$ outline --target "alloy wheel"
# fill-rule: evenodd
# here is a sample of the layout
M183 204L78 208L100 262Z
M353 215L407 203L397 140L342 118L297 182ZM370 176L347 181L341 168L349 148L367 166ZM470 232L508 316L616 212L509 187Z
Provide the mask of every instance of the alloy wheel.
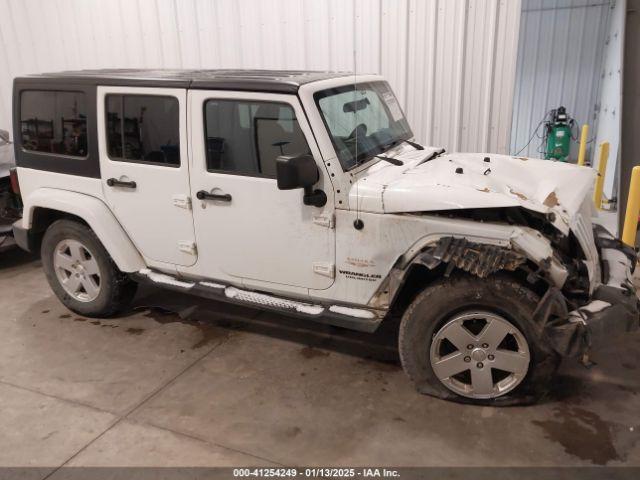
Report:
M500 315L484 311L467 311L457 315L442 326L434 335L430 351L431 365L436 376L447 388L462 396L477 399L487 399L501 396L511 391L519 385L526 376L531 358L526 338L516 326Z
M79 241L72 239L66 239L59 242L54 250L53 266L57 277L64 290L73 298L82 302L90 302L96 299L100 293L101 281L101 275L99 267L95 257L89 249Z

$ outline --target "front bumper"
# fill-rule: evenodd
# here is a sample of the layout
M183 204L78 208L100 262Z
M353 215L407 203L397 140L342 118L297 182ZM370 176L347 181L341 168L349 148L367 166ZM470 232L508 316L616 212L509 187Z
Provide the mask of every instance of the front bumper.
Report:
M534 315L544 326L544 332L554 350L566 357L580 357L610 341L612 337L625 333L636 331L640 328L639 302L633 282L632 276L637 260L636 252L631 248L624 245L599 224L594 229L594 235L601 261L602 283L593 293L590 303L570 311L564 295L556 288L551 288L541 301Z

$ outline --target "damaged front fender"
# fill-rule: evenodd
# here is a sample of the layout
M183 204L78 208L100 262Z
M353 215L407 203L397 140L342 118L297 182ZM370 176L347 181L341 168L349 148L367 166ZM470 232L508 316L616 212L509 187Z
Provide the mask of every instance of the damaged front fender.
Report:
M481 278L485 278L491 274L501 270L514 271L520 267L528 260L537 265L539 273L547 278L550 284L562 288L568 276L567 268L555 258L549 241L535 230L524 228L516 228L509 239L510 246L504 246L487 243L481 243L470 241L465 238L451 237L442 237L435 243L425 249L410 262L422 264L432 269L442 263L447 263L447 276L456 268L475 275Z
M434 248L428 249L418 257L417 262L423 264L432 270L442 262L447 264L445 276L449 276L455 267L484 279L491 274L501 270L514 271L526 261L526 257L512 250L498 246L471 242L463 238L445 237L438 241Z
M544 275L549 285L534 314L535 324L539 326L539 335L561 356L578 358L603 345L616 335L638 330L640 326L640 306L632 280L632 272L637 260L635 252L622 244L604 229L596 225L594 229L594 237L599 255L602 278L596 285L587 303L575 303L576 299L568 300L562 290L569 272L553 255L553 250L544 237L528 229L516 229L510 237L511 245L473 242L463 237L442 237L424 247L410 258L401 257L370 302L370 306L387 308L393 301L406 280L410 265L423 265L431 270L445 264L444 276L449 275L455 268L483 278L500 271L514 271L520 268L527 270L527 261L533 262L539 269L534 275Z
M596 288L589 303L569 311L568 302L558 288L550 288L538 305L534 317L554 350L563 356L576 358L586 355L592 350L596 350L614 337L640 329L640 306L632 280L631 275L637 260L635 252L624 246L603 228L597 226L593 229L601 260L604 284Z
M474 236L473 240L460 236L444 236L437 238L430 237L428 242L423 243L419 242L398 260L369 302L369 306L375 308L389 308L404 285L412 265L423 265L432 270L442 264L446 265L445 276L449 275L456 268L477 276L481 279L501 270L514 271L520 268L526 269L525 264L529 261L538 266L534 275L543 276L552 286L563 287L569 272L553 255L553 250L548 240L531 228L513 227L504 230L504 236L491 237L484 242L475 240L485 240Z

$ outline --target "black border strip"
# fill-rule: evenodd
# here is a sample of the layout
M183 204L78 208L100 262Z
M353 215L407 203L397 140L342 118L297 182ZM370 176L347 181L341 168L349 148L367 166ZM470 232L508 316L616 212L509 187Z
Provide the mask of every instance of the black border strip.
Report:
M13 96L13 121L15 158L17 167L29 168L57 173L68 174L94 178L101 178L100 171L97 134L97 110L96 87L85 83L53 83L46 78L39 82L31 81L24 83L18 79L14 81ZM22 136L20 132L20 108L22 91L46 91L81 92L85 94L87 105L87 157L75 157L43 152L35 152L24 149L22 143Z

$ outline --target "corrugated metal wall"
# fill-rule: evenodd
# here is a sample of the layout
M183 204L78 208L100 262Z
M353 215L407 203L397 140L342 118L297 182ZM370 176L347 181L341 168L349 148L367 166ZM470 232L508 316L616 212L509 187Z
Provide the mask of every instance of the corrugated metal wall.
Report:
M353 70L355 44L358 73L382 73L390 80L420 141L457 150L508 151L520 10L520 0L46 0L0 0L0 127L10 123L11 82L14 76L34 72L107 67L250 68Z
M492 0L456 1L446 0L417 0L403 3L409 10L408 17L404 11L397 11L397 1L385 1L382 5L393 6L396 18L383 21L382 43L389 50L383 56L382 73L390 79L419 138L432 145L443 145L450 150L508 152L520 12L520 2L511 0L496 1ZM406 58L396 58L398 52L406 52Z
M580 123L590 123L592 139L595 135L595 119L601 75L603 48L605 44L610 6L609 0L522 0L522 11L511 139L511 153L517 153L527 144L539 123L550 109L564 105L569 113ZM540 157L541 138L533 137L529 146L523 149L521 155ZM577 146L573 144L572 157L577 157ZM594 150L591 142L588 149Z
M603 63L600 70L601 82L601 92L598 100L599 104L597 115L597 131L595 138L594 147L598 146L603 142L609 142L610 148L604 183L604 194L606 198L611 199L617 195L619 178L618 169L619 161L622 112L624 105L622 101L622 78L627 0L616 0L613 4L610 13L610 21L606 31L603 57ZM592 164L597 167L599 163L599 154L595 152ZM623 181L628 182L628 177Z

